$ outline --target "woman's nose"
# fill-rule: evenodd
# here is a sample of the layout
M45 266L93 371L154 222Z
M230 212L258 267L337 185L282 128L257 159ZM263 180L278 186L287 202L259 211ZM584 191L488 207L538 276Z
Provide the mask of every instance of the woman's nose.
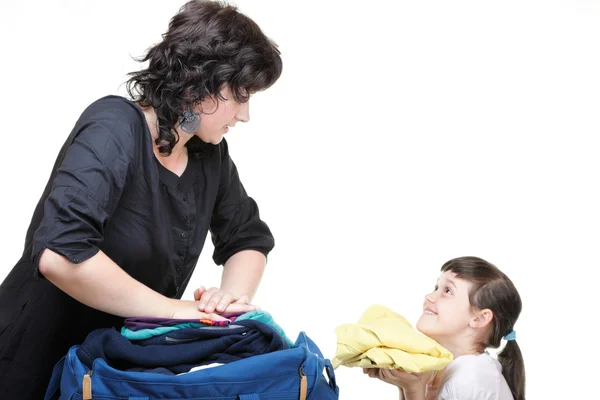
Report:
M237 114L236 113L236 118L238 121L245 122L249 122L250 117L249 112L249 100L244 103L241 103L240 108Z

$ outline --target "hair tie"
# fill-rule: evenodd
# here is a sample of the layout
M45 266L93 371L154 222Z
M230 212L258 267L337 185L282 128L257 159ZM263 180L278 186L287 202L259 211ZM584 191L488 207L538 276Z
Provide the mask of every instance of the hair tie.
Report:
M512 331L505 336L504 335L504 340L509 341L515 341L516 339L516 333L513 329Z

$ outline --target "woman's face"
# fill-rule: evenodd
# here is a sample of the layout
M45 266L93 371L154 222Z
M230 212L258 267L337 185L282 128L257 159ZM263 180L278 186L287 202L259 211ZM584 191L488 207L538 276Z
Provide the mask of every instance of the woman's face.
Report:
M227 86L221 90L221 96L226 100L221 100L216 96L210 96L201 102L194 111L199 114L201 118L199 128L195 133L204 143L219 144L230 127L234 127L237 122L249 122L249 101L242 103L238 103L234 98L229 87Z

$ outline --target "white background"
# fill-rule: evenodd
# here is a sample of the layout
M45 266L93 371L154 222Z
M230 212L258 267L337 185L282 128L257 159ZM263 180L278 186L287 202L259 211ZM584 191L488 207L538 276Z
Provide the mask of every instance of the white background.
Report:
M495 263L515 281L525 305L516 329L526 365L529 399L584 398L597 391L591 378L596 362L598 297L599 185L600 158L596 140L600 126L600 2L591 0L447 1L240 1L236 3L280 45L285 71L274 87L252 98L251 122L228 133L231 152L249 194L258 201L262 215L277 238L256 302L272 314L293 338L304 329L330 358L335 352L335 326L357 320L368 306L380 302L415 322L420 312L423 295L432 288L441 265L453 256L476 255ZM0 6L1 178L0 278L4 277L20 257L28 223L62 144L84 107L106 94L124 94L125 74L140 67L130 57L138 56L159 39L182 1L3 1ZM396 391L387 384L367 378L359 369L337 369L342 399L395 399ZM219 285L220 269L211 261L212 247L209 240L185 297L189 298L196 285Z

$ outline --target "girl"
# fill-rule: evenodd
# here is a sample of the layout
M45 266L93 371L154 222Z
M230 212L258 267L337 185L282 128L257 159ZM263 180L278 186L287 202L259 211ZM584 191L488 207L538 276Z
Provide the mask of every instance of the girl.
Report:
M363 370L371 377L375 377L399 387L401 400L448 400L453 399L476 400L525 400L525 374L523 361L513 328L521 311L522 305L520 297L511 280L495 266L478 257L463 257L448 261L441 268L442 273L433 292L425 296L422 314L417 324L417 329L438 342L453 353L454 360L440 373L409 374L401 370L371 369ZM498 348L503 338L507 343L497 360L485 351L487 347Z

